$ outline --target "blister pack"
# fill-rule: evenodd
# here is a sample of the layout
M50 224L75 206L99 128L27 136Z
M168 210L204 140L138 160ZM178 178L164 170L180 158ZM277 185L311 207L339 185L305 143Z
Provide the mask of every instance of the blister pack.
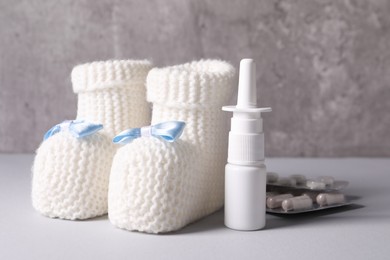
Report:
M267 193L266 204L268 213L289 214L294 214L322 210L349 205L351 204L351 197L343 194L341 190L347 186L349 182L342 180L335 180L335 178L330 176L323 176L312 179L308 179L303 175L292 175L288 177L279 177L278 173L271 172L267 172Z

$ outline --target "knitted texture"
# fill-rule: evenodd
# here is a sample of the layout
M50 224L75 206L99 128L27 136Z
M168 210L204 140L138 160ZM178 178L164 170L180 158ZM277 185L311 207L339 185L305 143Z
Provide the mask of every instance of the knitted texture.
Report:
M107 211L107 196L110 168L115 149L107 136L98 133L84 138L78 139L74 137L68 132L61 132L44 141L38 149L33 166L32 199L33 206L36 210L49 217L56 217L66 219L85 219L105 214Z
M153 138L141 138L119 149L114 159L110 178L109 195L109 218L112 223L121 228L152 233L167 232L177 230L194 221L217 210L223 205L224 193L224 167L227 159L228 123L228 117L221 110L222 105L227 104L233 92L235 80L235 72L233 67L226 62L213 60L204 60L161 69L155 68L150 71L147 78L147 100L153 102L152 124L165 121L174 120L186 121L186 126L182 136L178 142L169 143Z
M129 61L118 61L96 62L80 65L74 68L72 72L73 89L79 95L78 104L77 119L84 119L91 122L104 124L103 130L90 136L77 139L65 131L54 135L43 142L37 151L33 167L32 199L34 208L46 216L67 219L82 219L94 217L107 213L108 195L108 184L112 161L117 148L111 141L113 136L124 129L148 124L150 119L150 110L146 99L145 78L152 65L147 61Z
M74 93L78 93L78 103L77 118L105 124L104 125L104 131L111 137L124 130L133 127L149 124L150 120L150 109L148 104L145 99L146 95L145 79L152 66L150 62L146 60L137 61L131 60L113 60L115 61L96 62L80 65L75 67L72 72L72 80Z
M191 154L192 150L190 145L184 142L178 141L171 143L155 138L148 138L145 137L134 140L131 145L125 145L119 149L114 158L111 173L109 187L109 216L112 223L117 226L124 229L155 233L160 232L165 232L177 229L178 226L184 226L190 217L191 211L185 210L189 207L185 204L192 199L193 185L197 184L192 180L197 176L192 174L192 168L193 164Z

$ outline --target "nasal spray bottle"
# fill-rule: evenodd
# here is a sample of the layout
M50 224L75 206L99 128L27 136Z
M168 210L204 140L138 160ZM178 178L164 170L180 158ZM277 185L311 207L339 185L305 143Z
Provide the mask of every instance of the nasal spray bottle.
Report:
M264 137L261 114L263 112L270 112L272 108L258 108L257 103L255 65L253 59L243 59L240 63L240 68L237 106L226 106L221 109L234 113L231 119L231 130L229 134L228 163L225 169L225 225L231 229L240 230L256 230L261 229L265 226L266 178L266 167L264 163Z

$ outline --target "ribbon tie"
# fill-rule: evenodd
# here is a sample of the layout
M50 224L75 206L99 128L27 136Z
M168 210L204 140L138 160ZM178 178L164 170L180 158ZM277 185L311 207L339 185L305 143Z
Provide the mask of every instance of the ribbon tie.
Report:
M67 131L72 134L73 137L80 138L85 137L91 135L100 130L103 128L103 124L96 124L88 122L84 120L66 120L61 123L54 126L50 129L48 130L44 136L44 140L46 140L50 137L62 131Z
M119 143L126 144L137 138L142 137L148 137L152 136L158 138L160 138L168 142L174 142L178 138L179 138L182 133L185 126L185 122L179 121L169 121L161 123L155 125L138 128L134 128L123 131L113 138L113 143Z

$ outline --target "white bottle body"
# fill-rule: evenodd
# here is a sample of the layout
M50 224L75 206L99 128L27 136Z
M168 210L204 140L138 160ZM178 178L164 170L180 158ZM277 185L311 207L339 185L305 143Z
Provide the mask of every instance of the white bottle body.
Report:
M228 163L225 169L225 225L229 228L237 230L256 230L261 229L265 226L266 194L266 167L263 163L256 166L237 165Z

